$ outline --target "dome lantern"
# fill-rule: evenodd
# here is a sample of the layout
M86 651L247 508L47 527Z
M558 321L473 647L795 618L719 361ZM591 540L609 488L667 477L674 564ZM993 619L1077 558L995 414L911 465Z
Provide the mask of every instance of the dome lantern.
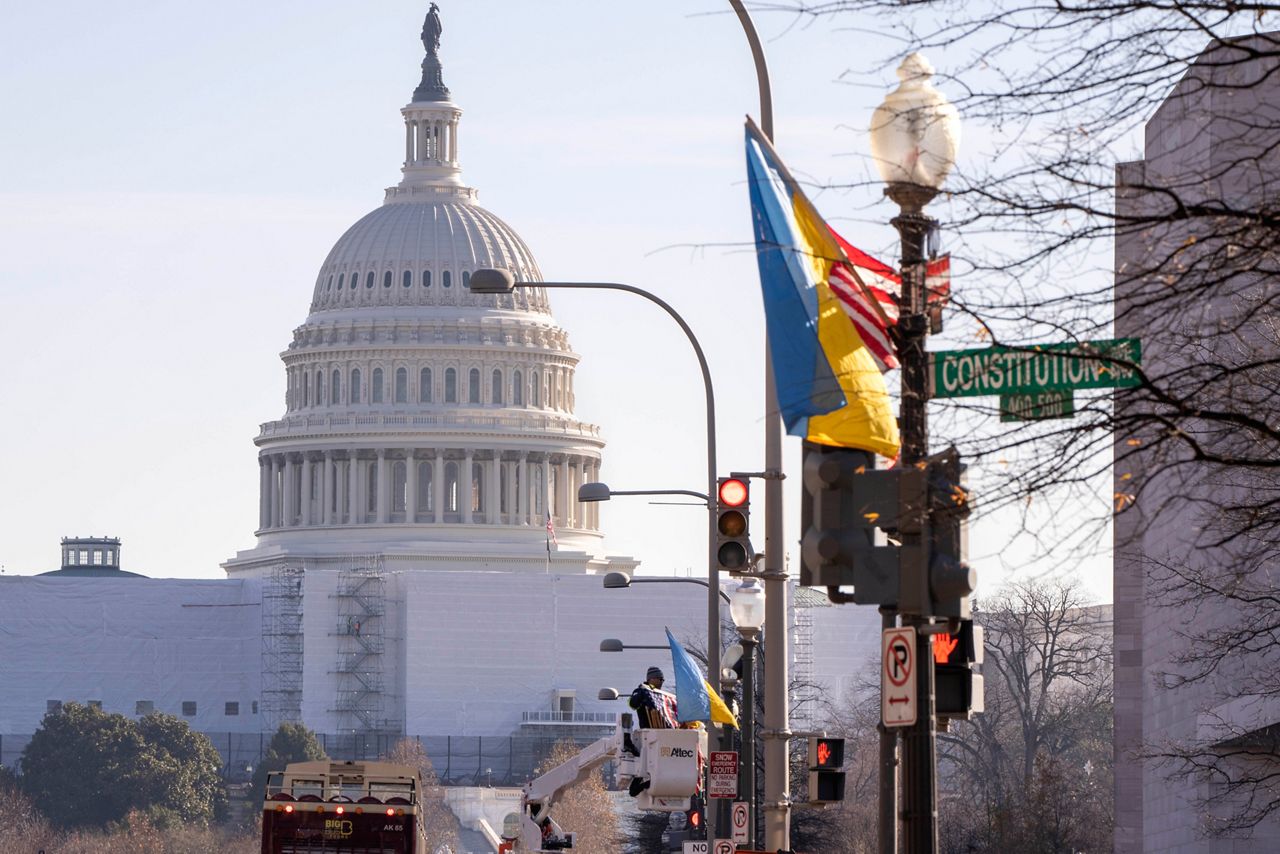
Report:
M423 76L413 95L413 101L401 110L406 129L403 177L399 185L387 190L386 201L409 200L436 197L459 197L475 200L477 191L462 184L458 147L458 131L462 110L451 101L449 89L444 85L441 64L438 53L442 29L437 4L431 3L422 31L422 41L427 53L422 63Z

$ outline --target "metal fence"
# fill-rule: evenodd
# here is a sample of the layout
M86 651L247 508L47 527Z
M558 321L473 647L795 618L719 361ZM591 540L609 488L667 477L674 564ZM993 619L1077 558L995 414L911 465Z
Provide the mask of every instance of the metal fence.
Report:
M567 739L560 734L505 736L428 736L412 737L421 743L441 782L446 785L519 786L532 778L537 767L544 762L557 742L570 740L580 747L593 741L595 736L578 736ZM271 733L247 733L205 732L223 759L223 776L230 782L246 782L267 751ZM382 734L320 734L316 735L328 757L341 760L372 760L386 755L403 736ZM0 765L15 770L23 752L31 739L31 735L0 735Z

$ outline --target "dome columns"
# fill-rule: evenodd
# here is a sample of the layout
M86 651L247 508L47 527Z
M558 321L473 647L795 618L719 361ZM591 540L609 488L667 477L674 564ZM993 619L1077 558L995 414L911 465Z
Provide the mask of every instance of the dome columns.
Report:
M598 479L599 461L596 455L467 446L423 448L383 447L295 452L268 452L260 455L260 531L363 525L493 525L517 527L545 527L548 514L557 529L598 531L598 508L576 502L577 489L582 483Z
M457 144L461 110L451 103L413 103L401 109L405 124L405 159L400 191L423 190L431 187L462 188L460 163Z

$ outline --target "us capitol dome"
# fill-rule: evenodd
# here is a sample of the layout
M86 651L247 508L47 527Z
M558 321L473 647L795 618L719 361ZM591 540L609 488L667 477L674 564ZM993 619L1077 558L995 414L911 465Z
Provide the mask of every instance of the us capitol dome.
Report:
M287 375L286 408L281 418L263 424L258 436L260 488L257 546L223 564L231 575L256 572L285 558L305 558L309 569L340 563L354 555L376 555L407 568L481 563L491 568L548 568L582 571L605 566L597 507L576 501L578 485L599 479L603 442L598 428L575 418L574 372L579 358L555 320L544 288L526 288L509 295L478 295L469 290L471 274L482 267L507 268L523 281L542 279L532 252L512 227L477 203L477 192L462 181L459 151L460 108L451 100L438 59L439 30L430 17L422 35L427 50L421 82L402 112L406 128L401 182L387 189L382 205L360 219L340 237L319 269L306 321L296 329L282 357Z

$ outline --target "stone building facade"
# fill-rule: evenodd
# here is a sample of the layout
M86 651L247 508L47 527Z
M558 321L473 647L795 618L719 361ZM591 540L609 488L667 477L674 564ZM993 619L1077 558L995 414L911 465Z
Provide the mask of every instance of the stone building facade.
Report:
M1144 367L1154 381L1189 403L1186 413L1148 396L1129 404L1170 415L1163 431L1155 420L1116 436L1115 490L1118 502L1134 502L1116 517L1114 595L1116 852L1258 852L1275 850L1279 826L1274 818L1224 837L1217 832L1245 806L1209 775L1176 773L1187 766L1157 757L1194 747L1226 769L1236 760L1226 757L1227 748L1274 730L1280 723L1280 702L1251 693L1254 673L1276 670L1274 649L1231 649L1220 668L1188 682L1196 668L1187 659L1210 634L1249 619L1229 598L1194 591L1185 578L1230 579L1234 573L1251 585L1275 574L1275 559L1242 558L1239 540L1223 540L1224 508L1261 501L1275 489L1264 468L1194 462L1190 444L1167 432L1176 425L1208 453L1249 458L1260 450L1241 446L1243 433L1194 412L1219 408L1271 418L1277 407L1275 392L1257 384L1258 368L1277 356L1274 322L1275 246L1251 245L1259 235L1248 223L1252 213L1274 212L1280 183L1280 33L1209 45L1145 126L1145 159L1118 166L1116 209L1122 223L1116 245L1116 335L1142 338Z

